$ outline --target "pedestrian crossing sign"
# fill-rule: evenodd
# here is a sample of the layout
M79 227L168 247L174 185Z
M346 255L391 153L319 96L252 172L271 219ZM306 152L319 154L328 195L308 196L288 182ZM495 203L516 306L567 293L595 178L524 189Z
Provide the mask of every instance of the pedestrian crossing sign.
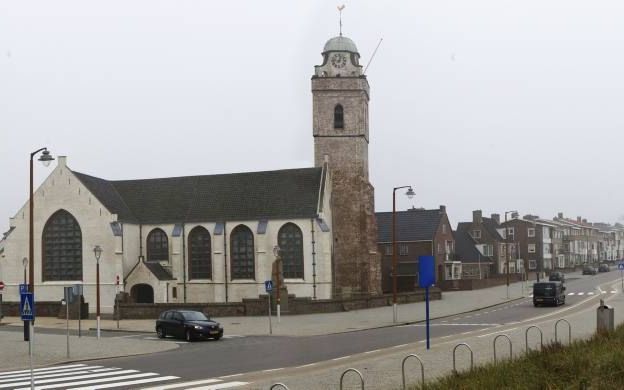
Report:
M618 267L620 270L624 270L624 263L620 263L619 262Z
M34 297L32 293L22 293L20 296L20 312L22 321L33 321L35 317L34 306Z

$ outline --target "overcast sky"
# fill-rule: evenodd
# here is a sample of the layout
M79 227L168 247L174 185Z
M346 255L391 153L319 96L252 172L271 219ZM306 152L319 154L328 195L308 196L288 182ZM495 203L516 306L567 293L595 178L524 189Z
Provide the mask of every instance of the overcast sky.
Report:
M28 197L28 153L45 145L56 155L66 155L71 169L108 179L124 179L209 174L305 167L313 166L310 78L326 40L338 34L338 1L289 1L38 1L0 1L0 231L8 230L8 222ZM483 209L485 214L513 209L550 218L560 211L571 217L581 215L593 221L615 222L624 218L623 185L624 123L624 4L620 1L541 0L346 1L342 31L356 43L365 65L381 37L383 41L367 72L371 89L370 168L378 212L392 210L392 187L411 184L418 195L411 201L401 195L398 208L447 206L452 224L471 218L472 209ZM36 165L35 181L39 184L52 169Z

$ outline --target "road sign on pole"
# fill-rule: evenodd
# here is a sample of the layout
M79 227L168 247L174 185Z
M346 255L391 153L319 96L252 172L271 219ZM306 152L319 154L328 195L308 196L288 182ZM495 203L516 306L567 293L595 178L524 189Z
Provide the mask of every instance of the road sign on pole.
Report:
M264 282L265 286L265 291L268 293L272 292L273 288L273 284L271 280L268 280Z
M27 293L28 291L28 284L19 284L19 292L20 294Z
M0 281L0 291L2 291L4 289L5 285L3 281Z
M20 312L22 321L34 321L35 317L34 306L34 297L32 293L22 293L20 296Z
M430 329L429 306L429 289L435 282L435 260L434 256L419 256L418 270L419 272L418 278L420 287L425 289L426 311L426 339L427 349L430 350Z
M271 310L271 292L273 288L272 282L271 280L267 280L266 282L265 280L265 290L268 294L268 313L269 327L269 331L270 335L272 335L272 331Z

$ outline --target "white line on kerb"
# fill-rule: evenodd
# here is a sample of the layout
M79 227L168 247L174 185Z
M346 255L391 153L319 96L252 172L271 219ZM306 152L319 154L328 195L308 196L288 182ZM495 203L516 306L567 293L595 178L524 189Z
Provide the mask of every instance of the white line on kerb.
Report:
M373 350L364 352L366 354L374 353L380 351L380 349L375 349L377 350Z
M407 346L409 344L400 344L402 345L398 345L391 347L394 348L399 348Z
M264 372L271 372L281 370L284 368L276 368L274 369L268 369L261 371Z
M348 355L346 356L345 356L337 358L331 359L332 361L336 361L346 359L351 357L352 356Z
M313 366L317 364L318 363L312 363L304 365L303 365L296 367L299 368L303 368Z

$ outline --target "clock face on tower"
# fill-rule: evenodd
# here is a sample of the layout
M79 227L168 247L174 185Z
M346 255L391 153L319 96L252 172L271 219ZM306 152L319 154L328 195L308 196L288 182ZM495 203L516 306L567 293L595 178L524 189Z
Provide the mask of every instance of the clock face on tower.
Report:
M339 68L343 68L346 64L347 59L345 55L340 53L335 53L331 58L331 63L334 67Z

